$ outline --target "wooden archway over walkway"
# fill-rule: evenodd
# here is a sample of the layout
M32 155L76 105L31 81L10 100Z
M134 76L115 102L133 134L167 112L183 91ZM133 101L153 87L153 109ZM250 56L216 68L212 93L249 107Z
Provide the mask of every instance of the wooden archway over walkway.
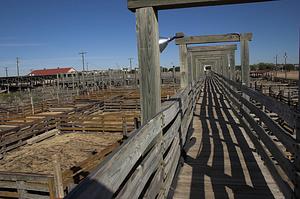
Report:
M217 70L222 73L222 70L226 76L232 80L233 75L234 77L235 70L235 66L234 62L235 58L235 50L237 49L237 45L235 44L231 44L229 45L208 46L198 46L188 47L188 51L191 55L192 62L192 67L196 74L194 77L198 78L204 74L203 68L198 66L197 65L196 61L200 58L202 57L213 58L217 56L223 56L222 62L219 65L215 70L217 73ZM226 69L231 69L229 73L229 70ZM222 69L225 67L225 70Z
M154 116L161 108L160 83L160 64L159 45L158 41L159 37L158 20L158 16L157 14L158 10L180 8L204 6L209 6L229 4L261 2L267 0L188 0L134 0L128 0L128 8L132 11L136 13L136 26L138 50L138 59L141 75L141 84L140 89L141 97L141 101L142 123L144 123ZM181 50L181 87L184 88L188 85L188 75L187 58L187 51L186 46L182 45L185 43L186 39L193 40L193 38L185 38L182 40L178 40L177 42L183 41L180 46ZM247 51L248 42L247 44L249 35L239 35L229 34L227 35L220 35L220 41L225 39L227 40L240 41L245 47L245 51ZM245 59L245 65L247 65L247 59Z

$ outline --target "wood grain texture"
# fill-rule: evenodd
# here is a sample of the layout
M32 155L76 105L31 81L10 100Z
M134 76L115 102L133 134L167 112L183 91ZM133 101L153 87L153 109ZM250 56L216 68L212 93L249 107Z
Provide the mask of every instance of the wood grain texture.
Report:
M142 119L142 123L146 123L150 119L157 113L160 111L161 105L160 78L160 59L159 44L158 40L159 38L158 23L157 12L152 8L141 8L136 11L136 30L137 34L138 54L138 60L140 69L141 81L140 89L141 95L141 103Z
M233 50L237 50L237 45L235 44L231 44L227 45L223 45L209 46L198 46L188 47L188 51L192 52L194 51L198 52L215 51Z
M181 88L183 89L188 85L189 79L188 61L187 52L187 46L185 45L180 45L179 48L179 52L180 66Z
M240 46L241 50L241 64L242 82L245 86L249 87L250 83L250 74L249 57L249 47L248 40L244 34L241 34Z
M192 36L176 39L176 43L177 45L190 44L198 44L211 43L230 42L239 42L240 40L240 34L238 33L229 33L229 34L211 35L193 36ZM245 39L250 40L252 39L252 33L243 33Z

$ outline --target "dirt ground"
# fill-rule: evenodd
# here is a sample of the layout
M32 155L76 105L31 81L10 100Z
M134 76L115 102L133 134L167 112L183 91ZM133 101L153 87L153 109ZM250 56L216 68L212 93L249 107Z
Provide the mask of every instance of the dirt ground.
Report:
M32 145L26 145L21 147L17 150L10 152L0 161L0 171L15 172L35 173L44 174L53 174L53 168L52 157L54 154L58 154L61 160L61 166L63 171L70 168L80 162L86 159L91 155L93 151L99 152L104 149L109 145L115 143L123 137L119 134L101 134L92 133L94 134L80 133L70 133L66 134L58 135L54 137Z

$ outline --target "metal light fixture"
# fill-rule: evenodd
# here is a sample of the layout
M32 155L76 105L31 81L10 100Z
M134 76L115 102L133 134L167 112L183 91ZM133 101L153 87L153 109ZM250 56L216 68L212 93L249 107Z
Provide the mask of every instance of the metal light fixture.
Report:
M176 34L175 36L168 38L164 37L160 37L159 40L159 44L160 52L162 53L165 49L169 43L175 39L181 38L185 36L181 34Z

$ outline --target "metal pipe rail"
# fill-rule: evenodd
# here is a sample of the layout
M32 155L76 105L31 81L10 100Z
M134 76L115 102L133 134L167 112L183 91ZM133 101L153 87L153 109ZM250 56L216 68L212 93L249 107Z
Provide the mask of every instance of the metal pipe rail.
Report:
M248 131L248 134L255 146L258 152L262 157L271 174L286 198L296 198L296 194L299 184L299 173L297 170L297 153L299 153L299 144L296 140L296 134L291 135L287 132L276 122L269 117L266 112L265 112L260 109L241 95L245 94L257 102L265 106L267 110L275 113L296 131L300 122L300 115L297 111L292 109L287 105L273 99L238 83L218 74L214 73L214 78L220 86L226 98L230 100L236 108L234 109L240 117L241 122ZM288 151L294 156L296 160L290 159L286 156ZM258 117L260 122L258 122L254 119Z

